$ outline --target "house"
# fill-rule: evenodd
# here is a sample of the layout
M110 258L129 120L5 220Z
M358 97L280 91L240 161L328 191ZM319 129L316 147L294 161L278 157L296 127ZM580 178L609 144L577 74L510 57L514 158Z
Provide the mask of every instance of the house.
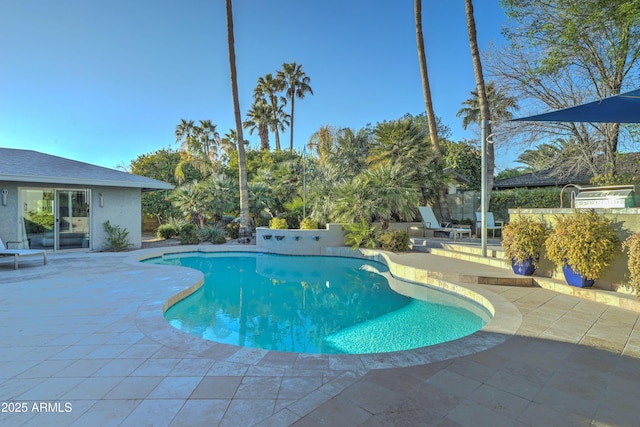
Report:
M584 168L580 169L561 170L555 169L548 169L532 172L517 176L494 181L494 189L499 190L519 188L554 187L562 187L566 185L573 184L581 186L589 186L594 176L593 172ZM634 152L632 153L619 153L617 159L617 173L621 175L629 177L633 180L640 175L640 153Z
M455 194L459 192L458 187L461 185L468 185L472 182L468 178L461 174L456 171L452 168L447 167L443 169L444 174L449 175L450 181L447 182L447 194Z
M540 171L527 173L517 176L494 181L493 188L497 190L502 190L518 188L558 187L562 187L569 184L574 184L584 186L589 185L590 181L593 177L593 174L584 171L580 171L568 173L559 173L555 170L549 169Z
M104 247L106 239L103 224L107 221L129 231L129 238L133 248L141 248L141 193L146 191L169 190L173 188L170 184L160 181L120 171L29 150L0 148L0 236L6 242L12 242L19 248L41 248L53 250L76 248L99 250Z

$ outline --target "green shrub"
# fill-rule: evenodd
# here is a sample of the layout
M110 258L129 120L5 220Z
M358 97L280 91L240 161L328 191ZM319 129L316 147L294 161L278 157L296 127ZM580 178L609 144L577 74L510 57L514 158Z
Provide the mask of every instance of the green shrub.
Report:
M222 221L226 223L230 223L234 221L236 217L232 215L222 215Z
M376 226L363 220L359 223L345 225L344 227L347 232L345 234L345 244L350 246L354 249L361 247L369 248L372 249L377 247L379 232Z
M230 239L236 239L239 237L239 233L240 223L238 222L232 222L226 225L226 230L227 234Z
M401 230L387 230L382 233L379 238L380 243L383 250L391 251L396 252L404 252L409 250L409 236L407 231Z
M118 252L125 250L132 245L128 239L129 234L128 230L117 225L112 225L109 221L103 222L103 228L107 235L106 240L104 247L105 250Z
M226 243L225 232L223 229L216 227L205 227L199 230L199 236L201 241L210 242L214 244L221 244Z
M610 265L614 258L620 251L619 236L613 221L593 211L574 210L574 215L558 216L555 227L545 241L548 258L558 266L571 265L574 271L589 280L599 279L601 273Z
M275 217L270 220L269 224L269 228L274 229L288 229L287 220L284 218Z
M300 229L304 230L308 230L317 229L319 228L318 223L318 222L310 218L304 218L300 223Z
M177 229L174 225L168 224L164 224L160 226L159 225L157 232L157 237L160 238L165 239L169 239L177 235L178 234L178 230Z
M494 213L494 216L498 219L505 219L509 218L508 209L523 208L556 208L560 207L560 197L561 189L556 187L549 188L515 189L492 191L489 211ZM563 197L564 197L563 206L566 207L570 206L569 192L565 191Z
M172 226L177 230L178 230L177 234L179 234L179 232L182 228L185 225L189 223L187 220L182 217L169 217L167 221L167 224Z
M181 244L198 244L199 240L198 231L196 225L191 223L187 223L181 227L179 234L180 238Z
M521 216L519 215L503 228L503 234L502 245L504 249L506 259L510 261L513 260L522 264L526 259L531 258L535 267L537 268L539 261L540 254L543 250L546 238L548 237L550 230L549 226L543 221L527 216Z
M637 295L640 295L640 233L635 233L624 241L623 247L628 253L628 266L630 278L630 284L635 290Z

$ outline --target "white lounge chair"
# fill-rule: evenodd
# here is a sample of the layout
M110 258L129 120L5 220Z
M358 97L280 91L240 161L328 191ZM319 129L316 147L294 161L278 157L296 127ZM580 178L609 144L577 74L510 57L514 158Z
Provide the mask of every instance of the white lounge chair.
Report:
M9 256L14 256L14 269L18 270L18 260L20 256L26 256L43 255L43 257L45 266L47 262L46 255L46 250L18 249L8 249L5 245L1 238L0 241L0 257Z
M459 226L455 226L449 223L440 223L437 219L431 207L429 206L421 206L418 208L422 219L423 238L426 234L426 230L447 232L452 236L454 240L466 234L471 238L471 227L468 228Z
M486 216L487 226L487 231L492 231L492 237L495 238L495 231L497 230L501 231L503 226L503 221L495 221L494 216L492 212L487 212ZM476 234L480 235L480 231L482 226L481 217L481 212L476 212L476 224L477 230Z

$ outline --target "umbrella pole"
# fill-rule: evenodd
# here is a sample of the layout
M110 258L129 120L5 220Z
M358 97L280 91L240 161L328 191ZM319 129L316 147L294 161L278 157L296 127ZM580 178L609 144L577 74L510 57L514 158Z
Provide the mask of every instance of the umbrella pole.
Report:
M487 203L488 199L487 194L488 190L487 173L487 133L488 121L484 119L480 121L481 133L481 255L486 258L487 254L487 224L486 220L488 209Z

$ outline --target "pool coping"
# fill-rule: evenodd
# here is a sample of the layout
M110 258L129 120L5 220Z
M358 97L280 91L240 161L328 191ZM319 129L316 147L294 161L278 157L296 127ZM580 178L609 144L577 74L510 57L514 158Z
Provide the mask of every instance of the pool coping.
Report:
M459 339L425 347L388 353L358 354L311 354L283 352L242 347L205 340L176 329L167 322L163 315L167 308L199 289L204 283L204 273L186 267L146 264L140 261L172 253L200 252L204 253L227 252L250 252L267 253L264 249L253 246L207 245L168 247L141 250L125 259L125 263L139 267L164 269L163 280L169 286L159 286L157 294L152 299L142 302L137 311L135 321L140 331L153 340L166 346L185 353L230 363L238 363L251 366L295 368L328 371L348 371L363 374L370 370L415 366L452 359L487 350L505 342L516 333L522 322L522 313L502 296L471 284L456 283L429 276L427 269L408 265L393 260L389 253L377 250L354 250L344 247L326 248L323 255L373 259L386 264L394 276L414 282L440 288L463 296L479 303L490 311L494 317L482 329ZM406 291L411 295L411 288Z

